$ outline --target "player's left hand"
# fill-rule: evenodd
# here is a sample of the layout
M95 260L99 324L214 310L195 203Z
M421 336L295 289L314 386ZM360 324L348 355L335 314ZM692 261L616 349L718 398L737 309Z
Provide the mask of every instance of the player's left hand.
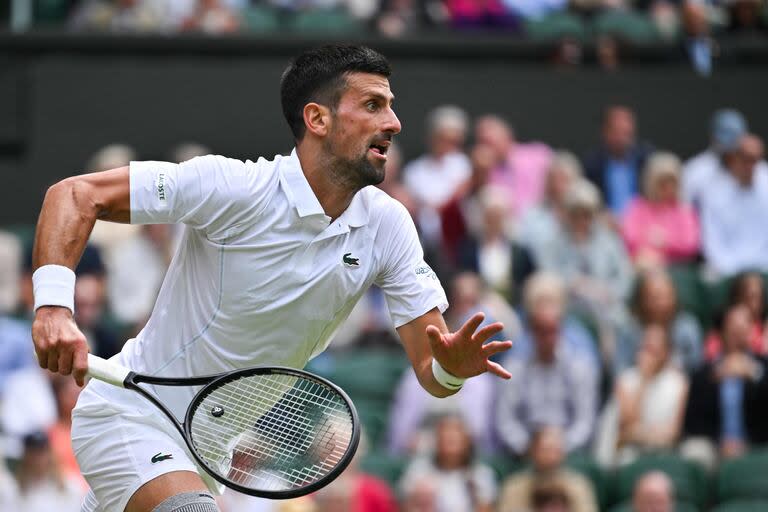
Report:
M511 378L511 374L500 365L488 359L493 355L508 350L512 345L512 341L493 341L486 344L486 341L503 330L503 324L496 322L488 325L478 330L485 317L484 313L478 312L471 317L456 333L443 333L432 324L425 329L430 342L433 356L447 372L457 377L468 378L481 374L487 371L505 379Z

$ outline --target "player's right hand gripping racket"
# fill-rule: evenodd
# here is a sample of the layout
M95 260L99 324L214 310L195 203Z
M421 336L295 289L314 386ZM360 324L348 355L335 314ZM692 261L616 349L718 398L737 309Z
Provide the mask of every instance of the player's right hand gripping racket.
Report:
M321 488L336 478L349 464L359 443L359 424L356 410L347 395L333 383L304 371L280 367L253 367L205 377L185 378L160 377L138 374L116 363L88 354L88 375L99 380L138 392L159 408L177 428L200 466L219 482L240 492L265 498L282 499L304 495ZM189 403L183 423L156 397L141 387L140 383L170 386L204 386Z

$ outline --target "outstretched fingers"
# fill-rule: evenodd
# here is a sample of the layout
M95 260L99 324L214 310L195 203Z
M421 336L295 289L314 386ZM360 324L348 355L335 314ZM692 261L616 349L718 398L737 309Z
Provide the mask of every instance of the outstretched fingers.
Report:
M486 364L486 368L488 372L493 374L504 379L510 379L512 376L510 372L509 372L500 365L498 363L488 360Z
M464 338L468 339L472 339L475 332L481 324L485 318L485 316L483 312L476 313L470 318L465 322L456 334Z
M471 339L477 343L482 344L486 341L502 331L504 327L502 323L496 322L485 326L476 332L475 332Z
M503 352L511 348L513 344L511 341L507 340L508 341L496 341L488 343L483 346L483 352L486 357L490 357L498 353Z

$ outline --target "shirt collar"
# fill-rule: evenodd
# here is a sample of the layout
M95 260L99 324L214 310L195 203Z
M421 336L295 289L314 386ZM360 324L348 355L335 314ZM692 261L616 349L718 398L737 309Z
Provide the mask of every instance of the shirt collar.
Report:
M308 182L303 172L295 148L289 157L281 161L281 181L283 185L289 201L296 209L299 216L304 217L315 215L325 215L324 211Z
M316 215L326 215L314 192L311 188L304 174L295 147L289 156L281 161L281 181L289 201L296 209L299 216L304 217ZM369 218L368 205L362 193L358 191L354 196L349 206L336 221L344 223L351 227L359 227L367 224Z

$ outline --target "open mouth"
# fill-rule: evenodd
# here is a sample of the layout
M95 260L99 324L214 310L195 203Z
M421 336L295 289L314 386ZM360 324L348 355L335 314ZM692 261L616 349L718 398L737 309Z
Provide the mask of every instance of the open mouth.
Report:
M382 142L384 143L372 144L369 147L369 151L370 151L382 157L386 157L386 154L390 144L389 142Z

